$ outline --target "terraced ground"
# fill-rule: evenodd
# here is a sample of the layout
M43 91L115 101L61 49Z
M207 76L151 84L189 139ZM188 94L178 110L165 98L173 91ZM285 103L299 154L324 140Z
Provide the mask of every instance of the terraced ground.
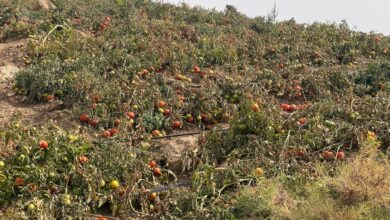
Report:
M0 12L0 191L1 219L280 219L386 219L390 214L390 171L389 158L390 128L390 37L375 33L362 33L350 29L347 24L298 24L294 20L276 22L273 15L251 19L241 14L231 7L221 12L142 0L57 0L51 5L46 2L3 0Z

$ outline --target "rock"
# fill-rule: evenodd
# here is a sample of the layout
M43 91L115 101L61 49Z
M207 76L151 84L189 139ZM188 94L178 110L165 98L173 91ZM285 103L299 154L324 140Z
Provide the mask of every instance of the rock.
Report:
M5 81L13 79L14 74L19 71L19 68L13 65L6 65L1 67L0 68L0 81Z
M182 165L181 161L182 153L186 151L187 150L193 150L197 149L198 145L198 143L199 135L191 135L193 136L188 136L174 137L170 139L167 139L159 140L157 144L160 146L161 153L162 152L167 155L168 162L171 169L177 170L181 170Z
M48 0L37 0L39 1L35 3L32 8L34 12L35 11L44 10L48 11L51 10L56 9L55 5L51 2Z

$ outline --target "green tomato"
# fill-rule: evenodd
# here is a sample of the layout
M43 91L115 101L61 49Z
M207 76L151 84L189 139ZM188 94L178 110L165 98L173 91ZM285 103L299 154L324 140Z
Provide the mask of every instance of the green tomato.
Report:
M328 127L334 127L335 126L335 122L329 120L325 120L324 123L325 126Z
M109 105L110 110L115 110L116 109L116 105L114 104L110 104L112 105Z
M69 199L64 199L63 203L65 204L63 205L67 205L67 206L71 204L71 200Z
M6 164L2 161L0 161L0 168L3 168L5 165Z
M150 147L150 143L146 142L141 142L141 149L145 151L149 150L151 146Z
M245 130L247 128L246 124L242 123L241 122L238 126L239 129L241 130Z
M22 151L26 153L27 155L29 152L29 147L27 146L23 146L22 149Z
M106 184L104 180L102 178L99 182L99 187L101 187L101 188L105 186Z
M21 161L24 161L26 156L23 154L22 154L17 158Z
M32 203L30 203L27 208L27 210L31 212L35 210L35 205Z
M68 140L71 142L73 142L77 140L79 138L77 136L73 135L68 135Z

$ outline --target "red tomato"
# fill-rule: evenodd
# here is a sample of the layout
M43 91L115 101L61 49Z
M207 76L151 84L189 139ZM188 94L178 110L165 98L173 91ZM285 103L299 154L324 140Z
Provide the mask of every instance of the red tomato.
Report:
M99 95L93 95L91 98L94 103L95 103L99 102L100 98Z
M111 136L111 132L107 130L105 130L104 132L103 130L102 136L107 138Z
M23 178L18 177L16 178L15 179L15 185L17 186L21 186L25 184L23 183L25 183Z
M84 156L80 156L79 159L80 164L86 164L84 163L88 162L88 157Z
M166 104L164 101L159 101L158 104L159 109L160 108L164 108Z
M98 119L91 119L89 122L89 123L92 127L96 127L98 123Z
M81 122L89 122L89 118L88 114L84 113L82 114L81 114L79 118Z
M300 125L304 125L307 124L308 121L307 118L303 117L305 118L300 118L298 121L298 122Z
M40 148L43 149L47 149L49 145L47 141L43 140L40 140L39 143Z
M179 120L175 120L172 122L172 126L175 128L180 128L181 126L181 122Z
M151 160L148 164L150 168L153 168L157 166L157 163L153 160Z
M290 107L290 105L289 104L283 103L282 105L281 103L281 108L285 111L289 111Z
M109 132L111 133L112 137L113 136L118 133L119 133L119 130L115 128L112 128L112 130L111 128Z
M323 157L328 160L330 160L334 158L334 155L332 151L324 151L323 153Z
M163 173L161 173L161 169L157 167L155 167L154 166L153 171L154 176L159 176Z
M193 117L189 117L185 120L189 123L193 123L194 122L194 118Z
M135 117L135 113L133 112L126 112L126 114L129 118L134 119Z
M293 112L298 110L298 108L295 104L291 104L293 105L290 105L288 110L289 112Z
M199 73L200 72L200 68L198 66L194 66L193 70L195 73Z
M54 100L54 95L47 95L46 98L47 101L49 102Z
M171 110L169 109L164 109L163 114L165 116L169 116L171 112Z
M154 136L160 136L161 134L159 130L153 130L152 133Z
M336 154L336 158L339 159L344 159L345 157L345 153L342 151L338 151Z

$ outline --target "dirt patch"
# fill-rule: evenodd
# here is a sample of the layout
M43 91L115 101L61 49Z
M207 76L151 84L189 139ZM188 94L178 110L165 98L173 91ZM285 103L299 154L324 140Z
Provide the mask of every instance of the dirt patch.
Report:
M5 43L0 43L0 65L1 67L9 65L14 66L21 68L23 65L23 57L25 53L27 43L27 39L23 39L19 40Z

